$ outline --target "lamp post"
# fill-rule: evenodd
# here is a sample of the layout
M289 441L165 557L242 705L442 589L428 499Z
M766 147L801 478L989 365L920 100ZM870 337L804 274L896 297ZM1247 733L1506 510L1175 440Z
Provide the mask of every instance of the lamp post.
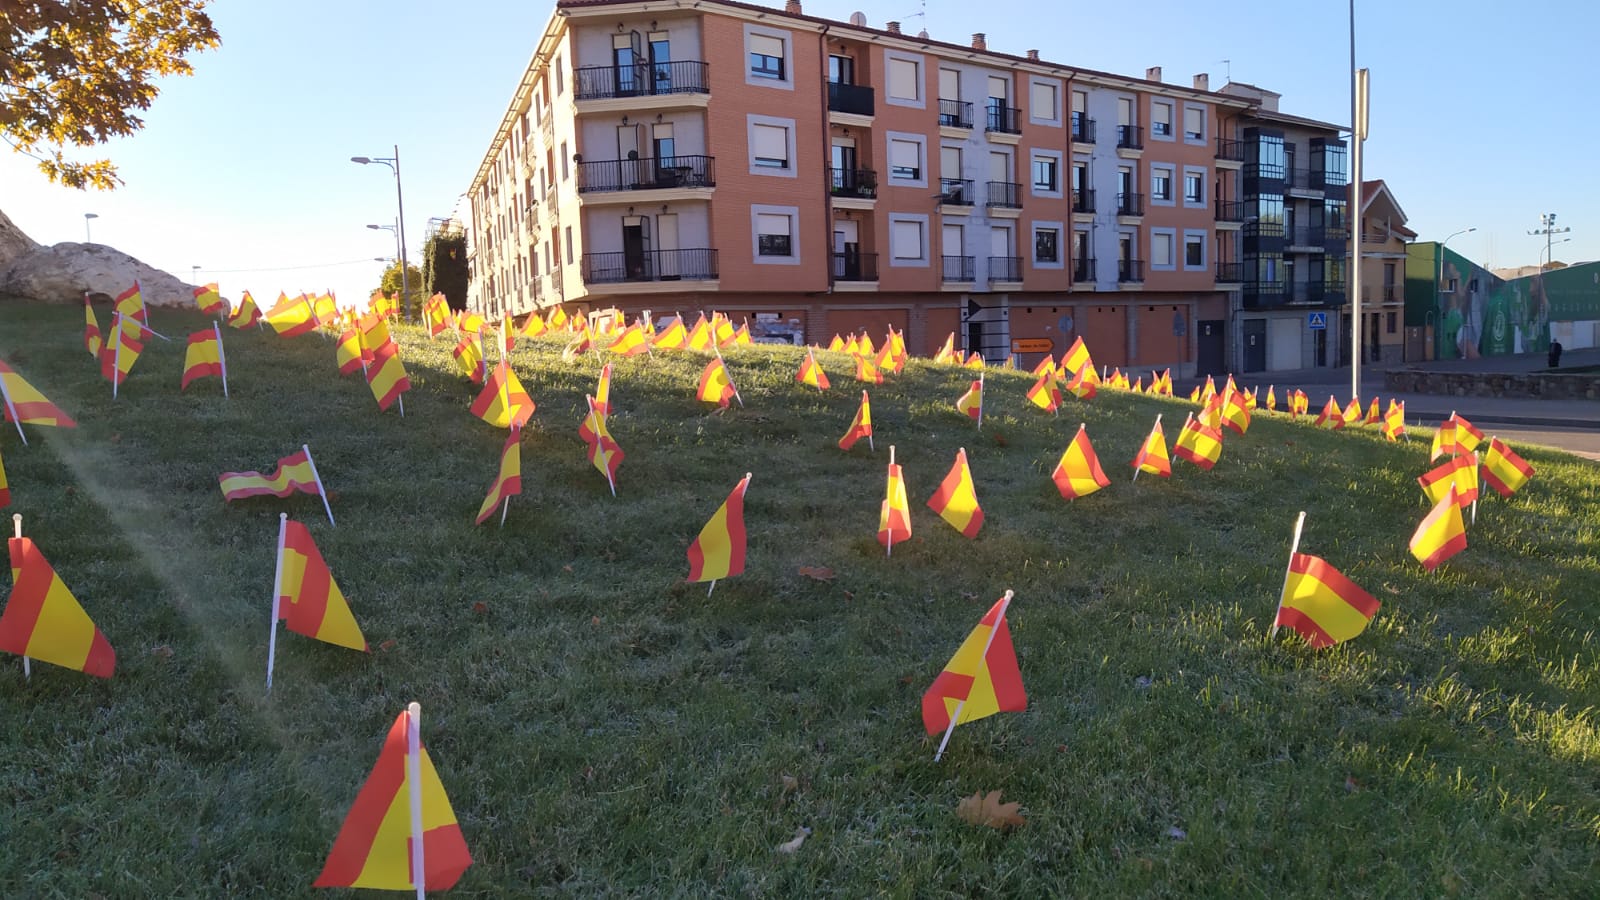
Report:
M85 243L92 243L90 227L90 221L98 217L98 215L94 213L85 213L84 215L86 232L86 239Z
M399 255L402 280L402 298L404 318L410 319L409 289L407 275L405 234L403 223L404 218L402 186L398 146L394 145L394 157L387 158L358 156L350 158L352 162L363 165L375 163L386 165L393 171L396 183L398 216L397 220L397 234L399 245Z
M1553 242L1547 241L1546 247L1541 249L1540 254L1541 262L1539 266L1539 272L1542 274L1551 261L1550 253L1553 246L1568 242L1573 239L1569 238L1563 238L1562 240Z
M400 253L399 234L398 225L389 225L369 224L365 227L372 230L389 230L395 237L396 243L397 257Z
M191 265L192 273L192 286L199 286L198 277L199 265Z
M1443 321L1444 312L1443 305L1443 285L1442 268L1446 249L1450 240L1457 236L1477 231L1475 227L1470 227L1451 234L1440 244L1436 264L1436 308L1439 317L1439 321ZM1439 341L1443 336L1436 335L1435 357L1438 356Z
M1552 245L1551 237L1556 234L1571 232L1571 227L1557 228L1555 223L1557 217L1555 213L1541 214L1541 228L1527 233L1533 236L1546 236L1546 242L1545 253L1547 257ZM1543 270L1541 265L1541 274Z

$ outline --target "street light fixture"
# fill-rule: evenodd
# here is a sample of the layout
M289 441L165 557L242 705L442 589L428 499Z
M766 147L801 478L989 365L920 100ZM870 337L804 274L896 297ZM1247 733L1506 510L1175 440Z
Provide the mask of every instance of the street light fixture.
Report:
M192 286L199 286L198 277L199 265L191 265L192 273Z
M1477 231L1476 227L1470 227L1451 234L1440 244L1436 266L1436 305L1439 321L1443 321L1444 314L1443 303L1443 283L1442 270L1445 253L1449 241L1460 235ZM1435 355L1438 356L1439 341L1443 337L1439 334L1436 338Z
M1572 240L1572 238L1564 238L1558 241L1548 242L1545 248L1541 248L1540 253L1541 262L1539 268L1539 272L1543 273L1552 260L1549 255L1552 247Z
M92 239L90 235L90 220L98 218L98 214L92 213L85 213L86 243L92 243Z
M390 230L394 235L396 240L397 256L400 254L399 233L398 225L389 225L369 224L365 227L372 230Z
M407 283L406 248L404 225L403 196L398 146L394 145L394 156L389 158L356 156L350 158L351 162L364 165L377 163L390 167L394 174L396 184L398 213L396 230L399 244L399 258L401 263L403 315L406 319L410 319L409 287Z

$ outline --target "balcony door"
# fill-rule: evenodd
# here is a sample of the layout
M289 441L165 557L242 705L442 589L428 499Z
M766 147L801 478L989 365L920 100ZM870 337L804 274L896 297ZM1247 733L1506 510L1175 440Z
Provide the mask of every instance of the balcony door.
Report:
M987 102L989 114L989 129L994 130L999 130L1011 127L1011 123L1006 121L1006 111L1008 107L1008 96L1009 80L1003 77L988 76L988 97Z
M665 31L649 32L649 56L653 82L651 88L652 93L663 94L672 93L672 72L669 36Z
M653 178L660 187L677 187L689 173L682 171L675 157L675 143L673 122L653 124L651 138L651 153L655 169Z
M623 220L623 255L626 280L633 281L652 280L652 272L650 222L647 216L625 216Z
M634 96L648 91L648 75L643 37L636 30L623 34L613 35L613 65L617 97Z
M855 194L857 186L856 175L857 151L853 138L834 138L831 148L831 182L834 193Z
M992 226L991 231L990 252L991 262L989 276L990 281L1020 281L1020 271L1013 271L1013 247L1012 232L1009 226Z
M860 258L857 223L849 220L840 220L833 223L834 254L833 273L836 280L860 281Z
M642 182L648 182L651 176L642 169L648 164L641 162L643 141L642 126L627 125L617 127L618 161L617 165L620 173L620 187L628 189L638 188Z
M656 240L655 267L657 275L661 280L678 280L684 272L678 251L680 250L679 239L678 216L672 213L663 213L656 216Z
M838 55L829 55L829 82L833 84L850 85L855 85L854 70L854 61L851 57Z

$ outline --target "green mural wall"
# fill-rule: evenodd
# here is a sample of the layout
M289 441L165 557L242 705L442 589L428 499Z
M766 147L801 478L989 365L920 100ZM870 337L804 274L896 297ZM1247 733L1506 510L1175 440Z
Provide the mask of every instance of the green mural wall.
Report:
M1434 358L1445 359L1545 352L1550 345L1551 323L1600 320L1600 261L1506 281L1448 248L1439 259L1437 242L1411 245L1406 268L1406 324L1434 327Z

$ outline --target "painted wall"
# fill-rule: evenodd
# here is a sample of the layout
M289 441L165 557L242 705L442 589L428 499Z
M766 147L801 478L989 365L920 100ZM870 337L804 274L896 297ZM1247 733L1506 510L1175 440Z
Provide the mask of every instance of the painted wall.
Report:
M1600 261L1506 281L1446 247L1441 264L1437 243L1431 242L1411 246L1406 267L1406 324L1432 327L1435 358L1448 359L1546 352L1554 332L1568 349L1593 345L1593 322L1600 321Z

